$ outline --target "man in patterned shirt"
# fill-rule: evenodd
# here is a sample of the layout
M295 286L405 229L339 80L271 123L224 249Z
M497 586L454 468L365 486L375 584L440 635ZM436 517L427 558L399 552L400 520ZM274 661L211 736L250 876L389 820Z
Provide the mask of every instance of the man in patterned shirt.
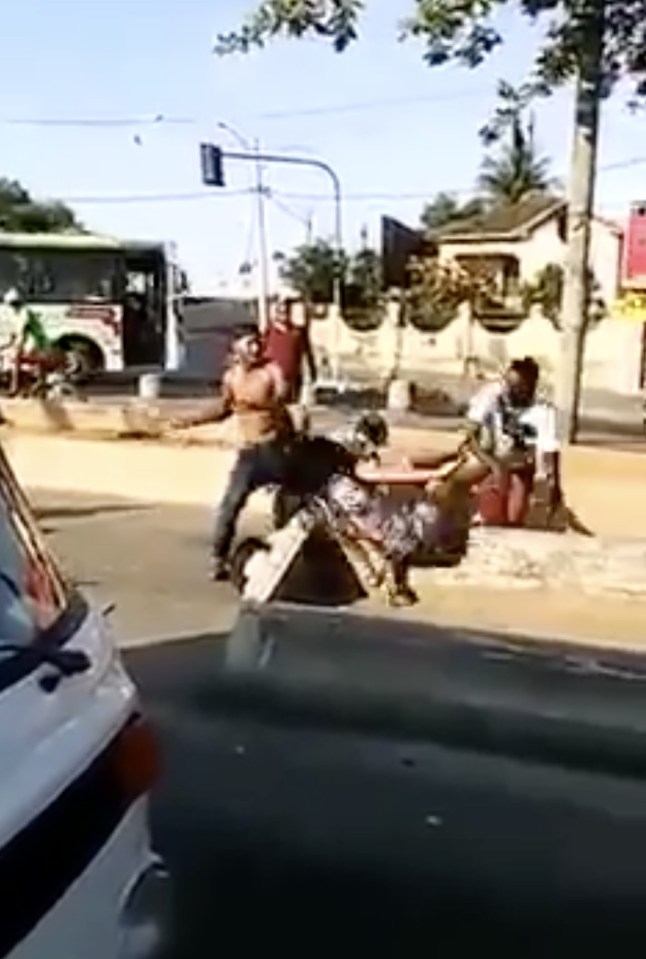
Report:
M536 476L541 475L546 482L550 508L554 513L562 501L560 470L560 446L557 435L555 411L551 405L536 398L540 368L532 357L512 361L501 382L487 385L473 397L467 415L467 442L477 457L492 470L479 489L478 502L480 518L484 525L505 526L523 526L529 509Z

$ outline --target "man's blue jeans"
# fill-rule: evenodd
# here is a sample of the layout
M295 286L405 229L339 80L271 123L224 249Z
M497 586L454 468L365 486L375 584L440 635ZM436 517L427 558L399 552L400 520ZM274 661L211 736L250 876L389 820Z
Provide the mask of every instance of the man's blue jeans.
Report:
M227 558L235 533L237 519L251 494L262 487L282 484L285 468L285 452L283 443L274 441L247 446L241 450L230 475L227 487L217 512L213 541L213 554L215 559L223 560Z

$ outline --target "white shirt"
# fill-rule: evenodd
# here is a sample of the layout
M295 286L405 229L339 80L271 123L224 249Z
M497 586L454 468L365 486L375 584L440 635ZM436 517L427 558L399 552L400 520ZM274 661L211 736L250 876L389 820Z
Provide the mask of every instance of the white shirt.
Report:
M496 454L507 452L513 441L505 429L503 410L504 385L500 383L487 385L477 392L470 402L467 417L470 422L479 425L483 432L484 446ZM516 410L516 421L526 432L525 439L527 446L534 448L539 459L546 455L558 452L561 447L558 438L556 412L551 404L540 400L526 408Z

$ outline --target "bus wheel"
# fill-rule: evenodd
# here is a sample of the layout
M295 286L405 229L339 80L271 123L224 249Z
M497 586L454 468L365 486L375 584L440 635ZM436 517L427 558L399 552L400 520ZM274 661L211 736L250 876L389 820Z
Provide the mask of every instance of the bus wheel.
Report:
M103 370L105 365L104 358L102 351L93 341L82 337L64 337L55 344L65 353L65 370L70 379L82 381L92 375Z

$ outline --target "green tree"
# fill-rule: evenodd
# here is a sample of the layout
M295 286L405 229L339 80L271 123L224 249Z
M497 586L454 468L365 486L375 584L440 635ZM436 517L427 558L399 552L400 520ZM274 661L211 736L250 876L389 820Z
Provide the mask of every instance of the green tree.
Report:
M495 204L516 204L532 192L546 193L552 184L548 174L548 160L538 154L534 140L532 124L524 128L521 117L516 117L512 123L509 140L496 155L484 157L478 183L488 200Z
M319 239L312 243L300 245L290 256L278 255L280 277L308 303L332 303L335 276L338 269L344 277L348 266L347 256L343 254L340 261L336 249L325 240Z
M551 320L556 327L560 329L563 305L564 279L563 267L559 264L548 263L538 274L535 280L525 285L523 293L526 309L534 305L539 306L544 316ZM588 282L591 293L589 300L586 327L593 326L608 315L608 308L604 298L601 286L593 270L589 269L588 274Z
M412 258L409 264L410 281L406 296L407 316L416 328L429 332L436 332L444 328L456 315L461 303L468 302L473 307L479 298L490 296L493 289L493 278L486 264L481 263L465 266L455 263L440 263L437 258L419 257Z
M402 26L402 35L422 44L424 60L432 67L452 61L475 68L503 43L498 15L503 7L518 9L532 22L547 20L544 38L528 76L528 96L547 95L567 83L574 82L576 88L573 147L569 183L569 231L563 295L564 330L559 400L569 440L576 437L584 339L590 293L587 267L596 165L600 102L622 78L633 84L636 99L646 95L646 0L459 0L412 0L413 12ZM358 38L359 23L365 4L362 0L264 0L237 31L219 36L215 51L222 54L262 47L271 37L315 35L325 38L340 52Z
M312 243L300 245L288 256L278 253L275 258L279 265L279 274L282 280L309 303L327 304L332 302L335 271L340 270L345 302L357 308L372 308L380 302L382 280L380 255L370 248L364 248L351 257L344 253L340 259L334 247L325 240L319 239Z
M357 304L364 307L374 307L379 303L382 292L382 281L381 258L375 250L366 247L350 258L348 269L347 286L355 292Z
M463 204L458 201L454 195L444 192L440 192L430 201L426 205L421 216L421 224L426 233L430 235L450 224L479 216L484 212L485 204L481 198L475 197Z
M64 232L81 232L82 228L73 211L63 203L55 201L47 202L35 201L28 192L18 181L0 178L0 230L7 232L47 233Z

